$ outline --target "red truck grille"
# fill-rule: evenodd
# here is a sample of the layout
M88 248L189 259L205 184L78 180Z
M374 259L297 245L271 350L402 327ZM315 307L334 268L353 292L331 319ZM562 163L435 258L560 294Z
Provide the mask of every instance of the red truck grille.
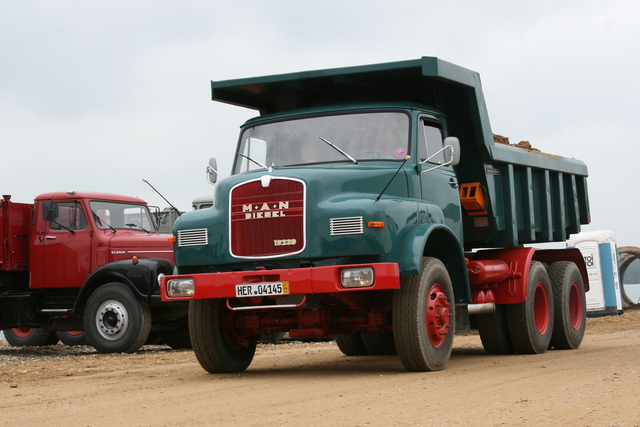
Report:
M231 192L231 255L238 257L275 257L298 253L304 249L305 224L304 203L305 187L301 181L266 176L259 180L248 182L235 187Z

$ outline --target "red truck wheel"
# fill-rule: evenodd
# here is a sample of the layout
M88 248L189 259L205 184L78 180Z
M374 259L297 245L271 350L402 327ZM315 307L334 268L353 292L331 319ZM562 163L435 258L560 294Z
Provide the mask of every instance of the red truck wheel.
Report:
M58 338L54 332L45 330L40 328L14 328L12 329L3 330L4 337L10 345L18 347L27 346L41 346L54 345L58 342Z
M579 347L584 336L586 324L586 302L583 279L577 266L572 262L562 261L551 264L548 271L553 290L554 308L554 326L550 346L556 349L575 349Z
M234 321L235 313L227 308L224 300L216 299L209 300L192 300L189 304L189 328L192 346L197 359L202 367L210 373L223 373L242 372L249 366L253 359L260 336L245 337L241 335L242 328L237 326Z
M546 352L552 337L554 318L553 293L550 280L546 270L542 263L532 260L529 273L527 297L524 302L517 304L511 304L507 306L508 325L510 337L516 352L524 354L536 354Z
M85 308L84 323L84 328L90 343L99 353L132 353L138 350L146 341L149 335L151 326L151 313L149 307L141 305L136 299L132 292L124 283L113 283L102 285L90 295Z
M446 268L442 262L436 258L424 257L422 264L422 273L417 276L402 276L400 289L394 291L392 319L395 344L400 360L407 370L416 372L441 370L446 366L452 350L454 331L454 295L450 277Z
M57 331L56 334L59 339L63 344L71 346L78 345L88 345L89 343L88 339L84 331Z

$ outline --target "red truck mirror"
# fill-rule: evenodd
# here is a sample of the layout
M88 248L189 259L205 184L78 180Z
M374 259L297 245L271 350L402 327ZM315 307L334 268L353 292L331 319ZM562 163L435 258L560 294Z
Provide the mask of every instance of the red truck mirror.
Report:
M44 221L49 221L56 220L59 215L59 210L57 204L51 200L47 200L42 202L42 213Z

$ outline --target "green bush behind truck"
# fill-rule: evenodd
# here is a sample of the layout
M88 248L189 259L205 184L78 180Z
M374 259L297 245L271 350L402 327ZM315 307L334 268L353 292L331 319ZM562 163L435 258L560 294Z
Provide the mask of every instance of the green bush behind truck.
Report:
M417 60L216 82L212 82L212 99L259 110L261 115L242 124L232 175L217 184L214 207L184 214L175 224L177 274L161 278L161 290L164 301L190 300L189 318L191 339L198 361L208 372L238 372L250 366L259 336L282 331L295 338L335 338L340 350L347 355L397 354L406 369L416 372L443 369L450 357L454 334L478 328L484 348L491 353L542 353L549 348L566 349L579 347L586 326L585 287L588 283L583 260L578 250L536 250L524 244L563 241L589 221L586 166L582 162L494 143L478 74L432 56ZM216 181L215 160L208 169L212 183Z

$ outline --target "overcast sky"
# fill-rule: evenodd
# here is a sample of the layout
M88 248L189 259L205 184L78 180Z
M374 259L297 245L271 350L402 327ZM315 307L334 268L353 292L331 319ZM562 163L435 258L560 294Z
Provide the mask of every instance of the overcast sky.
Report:
M192 198L214 192L204 179L208 157L216 156L221 173L228 176L239 125L257 112L210 101L210 81L437 56L480 73L493 132L508 136L513 143L524 139L543 151L582 160L588 165L592 223L586 230L612 229L620 245L640 246L639 210L640 164L638 157L640 77L640 3L636 1L542 0L523 2L490 0L446 1L278 1L27 1L0 0L0 129L2 194L11 194L14 201L29 202L40 192L78 190L99 191L139 196L153 205L167 205L141 178L145 177L180 210L190 210Z

